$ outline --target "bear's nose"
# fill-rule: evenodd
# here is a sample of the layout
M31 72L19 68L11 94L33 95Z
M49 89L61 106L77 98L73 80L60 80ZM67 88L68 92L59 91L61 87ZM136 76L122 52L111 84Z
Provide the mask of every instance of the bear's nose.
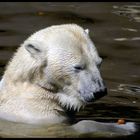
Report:
M106 94L107 96L107 88L105 88L105 89L94 93L94 99L96 100L100 98L105 96Z

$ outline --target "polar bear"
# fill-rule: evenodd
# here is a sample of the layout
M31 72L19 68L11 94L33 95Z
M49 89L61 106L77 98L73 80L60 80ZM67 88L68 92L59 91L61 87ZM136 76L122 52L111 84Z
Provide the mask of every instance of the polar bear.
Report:
M71 121L70 113L66 113L72 110L77 111L82 107L102 97L107 94L107 90L104 83L99 70L102 60L99 56L96 48L89 36L88 31L84 29L78 25L74 24L65 24L61 25L54 25L38 31L32 35L26 40L21 45L16 52L8 64L5 71L0 84L0 118L12 121L19 122L42 125L46 125L56 123L67 123ZM84 130L81 130L80 123L73 125L73 128L77 130L79 128L80 132L92 131L97 130L97 122L91 121L93 122L82 121L81 123L82 127L84 123ZM111 125L118 129L118 127L113 124L107 125L98 123L98 126L105 126L107 130ZM89 128L89 123L94 125ZM86 123L88 128L86 130Z

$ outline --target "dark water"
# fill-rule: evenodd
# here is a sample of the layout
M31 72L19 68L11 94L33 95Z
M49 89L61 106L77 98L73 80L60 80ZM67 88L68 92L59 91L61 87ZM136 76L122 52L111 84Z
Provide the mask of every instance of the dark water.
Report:
M30 2L26 3L26 2L21 3L16 2L12 3L1 2L0 5L0 76L2 76L4 69L5 65L8 61L17 47L30 35L36 31L51 25L57 24L72 23L76 23L90 30L90 35L96 46L98 50L100 55L104 59L101 69L102 76L104 79L108 88L108 95L96 102L77 113L77 120L86 119L91 119L105 121L116 121L120 118L124 118L128 121L133 121L140 124L140 2L112 2L96 2L92 3L88 2L82 3L75 2L59 3L49 2L45 3L35 2L34 3ZM11 136L16 137L17 127L11 130L9 126L17 126L14 124L1 122L1 127L6 128L2 130L0 134L2 137L6 136L10 137ZM58 131L56 126L55 128L57 133L50 134L51 130L47 130L48 134L55 136L61 136L68 137L73 135L67 131L67 133L63 131ZM35 133L43 136L45 130L42 128L37 131L33 132ZM21 126L21 130L25 130L25 128ZM29 126L31 131L32 126ZM23 132L21 135L24 137ZM20 135L21 131L18 134Z

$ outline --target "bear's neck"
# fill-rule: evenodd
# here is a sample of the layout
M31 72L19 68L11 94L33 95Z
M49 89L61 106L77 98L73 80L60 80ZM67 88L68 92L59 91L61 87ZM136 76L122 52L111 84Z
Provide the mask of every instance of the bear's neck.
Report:
M4 98L5 101L11 102L11 98L15 98L14 99L10 105L9 107L13 108L12 104L18 100L18 99L22 98L23 102L22 101L19 106L22 106L22 102L23 104L23 105L28 103L27 107L30 107L26 109L28 110L35 113L36 114L40 114L40 117L42 114L42 117L47 115L49 117L48 111L49 112L56 115L58 119L60 118L60 122L70 123L74 123L75 121L75 111L70 110L66 110L63 106L62 107L55 95L55 93L51 93L51 92L44 89L36 85L34 85L28 82L19 82L13 83L5 81L3 81L5 85L6 82L6 87L3 89L7 89L2 91L1 98L2 99ZM5 99L5 95L7 96ZM64 120L62 119L61 118L64 118Z

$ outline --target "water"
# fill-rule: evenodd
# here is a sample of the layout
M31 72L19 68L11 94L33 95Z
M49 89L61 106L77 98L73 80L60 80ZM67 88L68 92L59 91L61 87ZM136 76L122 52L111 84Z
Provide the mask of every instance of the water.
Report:
M88 119L92 119L100 121L116 121L120 118L124 118L128 121L133 121L140 124L140 45L140 2L112 2L96 2L92 3L88 2L84 3L73 2L62 3L58 2L45 2L47 3L33 2L35 3L30 2L26 3L27 2L17 2L11 3L1 2L0 5L0 76L2 76L4 69L5 65L9 60L13 53L20 44L30 35L36 31L51 25L69 23L76 23L90 30L90 35L96 46L98 50L100 55L104 59L101 69L102 76L105 81L108 88L108 95L96 102L91 105L88 105L85 109L76 114L77 120ZM48 129L49 128L36 128L36 126L31 126L20 124L15 124L10 122L0 121L0 137L22 137L26 136L31 137L35 135L39 137L40 136L45 136L52 137L50 136L71 137L79 137L78 134L66 128L66 126L52 126Z

